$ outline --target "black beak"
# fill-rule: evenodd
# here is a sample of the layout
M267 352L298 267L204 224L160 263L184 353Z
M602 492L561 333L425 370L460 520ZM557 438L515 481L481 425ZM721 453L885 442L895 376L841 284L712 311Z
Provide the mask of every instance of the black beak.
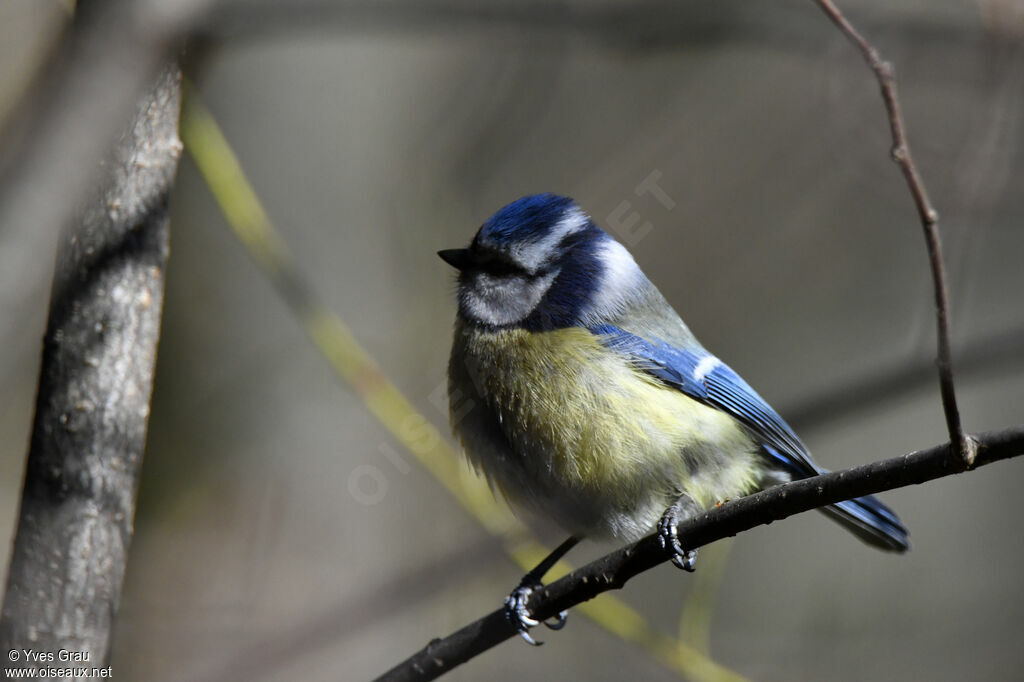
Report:
M463 270L469 267L472 263L472 258L470 250L465 248L461 249L450 249L442 250L437 252L438 256L447 263L458 270Z

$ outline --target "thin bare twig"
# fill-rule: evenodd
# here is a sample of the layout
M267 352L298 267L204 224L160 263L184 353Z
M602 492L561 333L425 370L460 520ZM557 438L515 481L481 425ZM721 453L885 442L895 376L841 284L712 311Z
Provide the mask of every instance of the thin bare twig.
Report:
M937 363L942 402L951 443L955 446L968 465L975 454L971 443L964 434L955 395L949 334L949 315L948 290L937 225L939 217L928 196L926 188L912 157L906 133L892 65L882 59L875 47L862 36L831 0L814 0L828 17L859 50L874 73L879 85L887 112L893 145L891 152L893 159L899 166L910 189L924 232L933 277L937 324Z
M969 464L948 443L894 458L785 484L725 503L679 525L678 532L688 548L696 548L799 513L844 500L920 483L969 470L1004 459L1024 455L1024 425L1003 430L975 435L976 456ZM543 620L610 590L622 588L629 579L666 561L668 557L654 534L582 567L533 594L528 608L533 617ZM376 682L398 682L431 680L516 634L502 609L498 609L443 639L434 640L423 649L378 678Z
M829 0L815 0L825 13L860 51L878 80L889 118L893 158L900 167L912 195L924 231L933 278L937 321L940 391L951 443L886 461L786 484L723 505L681 525L678 531L691 549L759 525L827 504L964 471L997 459L1024 454L1024 426L969 439L963 431L955 396L950 348L948 291L937 224L938 217L910 152L892 67ZM666 560L656 536L650 537L583 567L536 594L529 605L532 615L542 620L608 590L622 587L629 578ZM430 680L514 634L514 629L500 609L442 640L436 640L378 680Z

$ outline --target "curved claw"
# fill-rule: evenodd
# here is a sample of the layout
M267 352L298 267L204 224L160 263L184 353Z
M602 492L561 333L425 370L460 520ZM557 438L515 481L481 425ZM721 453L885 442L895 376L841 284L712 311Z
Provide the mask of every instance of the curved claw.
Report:
M532 646L539 646L544 643L536 640L528 633L531 628L539 625L541 621L533 618L528 610L527 603L534 589L530 586L520 585L504 601L506 619L514 626L522 639ZM554 629L557 629L564 625L564 621Z
M667 512L658 522L658 531L661 547L667 552L671 552L671 561L677 567L688 572L694 572L698 549L686 550L679 541L677 529L677 519L671 513Z
M530 635L528 630L519 630L518 633L521 638L526 642L532 646L536 646L538 647L543 645L543 641L537 641Z
M688 550L681 552L674 548L675 553L670 560L676 567L691 573L695 571L695 566L698 550Z
M561 612L551 619L542 622L548 628L555 631L560 630L564 627L567 621L568 611L566 610Z

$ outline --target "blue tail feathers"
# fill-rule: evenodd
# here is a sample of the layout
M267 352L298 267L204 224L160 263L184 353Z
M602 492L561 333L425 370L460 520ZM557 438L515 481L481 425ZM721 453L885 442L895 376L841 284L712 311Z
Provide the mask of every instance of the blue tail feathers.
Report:
M820 509L828 516L839 523L866 543L884 550L899 552L906 552L909 548L909 533L896 514L876 497L870 495L842 502ZM762 444L762 450L775 465L796 480L827 472L815 467L808 457L795 458L767 445Z
M906 552L910 547L907 529L903 525L895 513L874 496L867 496L841 502L822 509L822 511L867 543L884 550L899 552Z

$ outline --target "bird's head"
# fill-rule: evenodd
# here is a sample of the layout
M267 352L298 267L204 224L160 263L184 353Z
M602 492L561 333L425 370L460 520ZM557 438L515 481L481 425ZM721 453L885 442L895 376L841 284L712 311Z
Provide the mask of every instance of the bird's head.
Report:
M482 225L468 248L443 250L437 254L459 271L458 296L461 316L469 322L490 328L523 327L536 331L585 324L630 297L630 289L641 286L646 280L625 248L600 229L571 198L550 194L525 196L502 208Z

